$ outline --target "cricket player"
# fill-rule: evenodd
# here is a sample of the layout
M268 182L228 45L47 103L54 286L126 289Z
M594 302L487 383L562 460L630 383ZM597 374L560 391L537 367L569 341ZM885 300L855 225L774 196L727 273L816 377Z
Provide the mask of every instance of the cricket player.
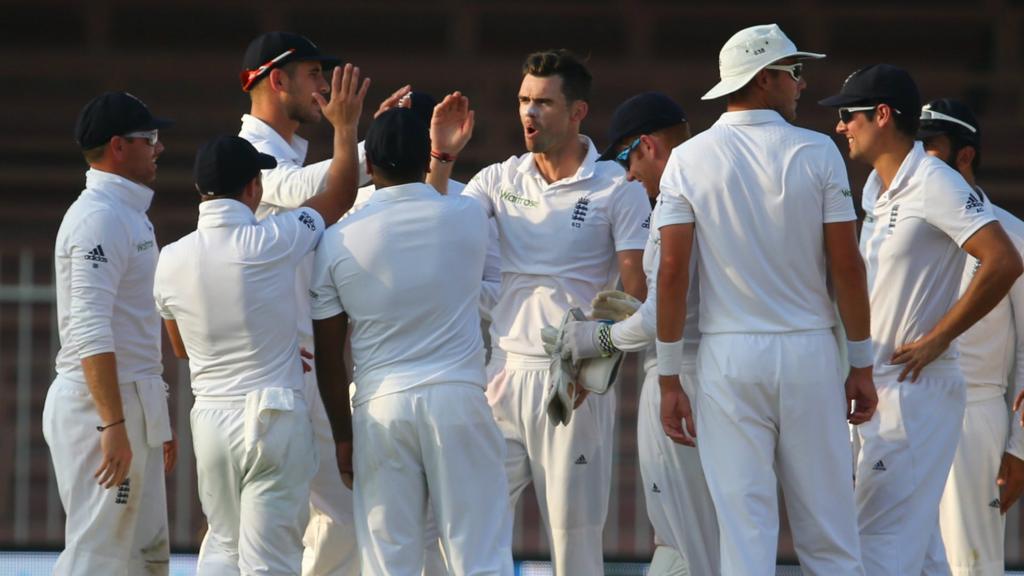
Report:
M369 80L359 81L359 68L334 69L330 102L317 93L317 101L343 143L334 162L340 170L329 176L323 192L306 201L301 208L256 221L255 212L262 194L261 171L274 168L277 160L258 152L248 141L236 136L223 136L203 146L196 157L195 180L201 198L198 230L165 247L157 268L154 295L177 355L189 358L195 403L191 415L200 499L209 527L200 551L197 574L250 574L259 572L299 575L302 564L302 536L308 522L310 482L319 465L299 357L298 314L294 293L295 277L305 257L315 249L328 220L335 221L346 211L358 185L356 129Z
M645 488L648 516L654 528L656 548L649 572L652 576L718 575L720 564L717 521L697 450L675 444L664 434L660 422L660 391L658 387L654 345L656 338L656 283L660 252L660 235L656 227L660 203L652 210L650 235L642 258L647 282L647 298L639 309L626 319L610 326L594 321L571 321L564 331L563 350L569 350L575 360L600 356L600 331L607 330L612 346L623 351L646 351L645 364L646 375L641 392L637 428L637 439L641 474ZM690 129L682 108L667 95L648 91L628 99L618 107L612 117L609 133L609 146L600 159L614 159L626 170L628 180L641 182L652 202L658 202L661 176L672 150L690 137ZM684 331L683 384L691 397L696 392L696 354L701 335L697 327L699 299L696 282L691 282L687 297L687 316ZM600 293L594 306L616 306L614 293ZM691 275L695 274L696 259L691 259Z
M990 576L1004 573L1005 514L1024 492L1024 429L1012 425L1007 403L1024 387L1024 283L1018 278L1007 295L984 317L964 332L958 340L960 354L959 363L967 384L965 413L960 440L940 503L939 518L945 557L940 554L942 547L934 545L929 551L929 564L943 565L946 560L954 576ZM944 98L927 103L921 110L918 138L922 139L925 152L943 161L959 172L985 203L991 202L975 181L982 153L981 128L971 109L960 101ZM1024 222L992 203L991 209L1019 252L1024 251ZM968 255L960 285L960 294L965 292L977 270L978 260Z
M629 182L617 164L597 162L599 154L590 139L580 134L580 124L588 113L591 75L582 62L565 50L537 52L526 57L518 96L520 117L527 153L487 167L471 180L461 195L476 199L496 222L501 252L501 285L492 313L492 356L488 366L488 401L508 446L506 464L512 505L532 481L549 536L555 575L603 574L602 534L610 492L615 403L615 392L587 397L567 427L550 425L542 405L547 384L549 360L540 338L545 325L558 325L567 309L574 307L589 309L592 298L602 289L613 287L620 273L625 292L642 299L646 290L641 261L651 207L640 186ZM435 149L430 181L447 179L453 157L462 149Z
M243 61L242 88L251 98L250 114L243 115L239 136L249 141L261 152L273 156L277 161L277 166L262 173L263 196L255 214L260 219L297 208L325 188L329 177L341 169L331 158L304 166L308 142L296 133L299 127L319 123L323 115L313 94L326 94L328 87L323 71L338 65L338 59L323 55L315 44L303 36L276 31L260 35L249 44ZM309 404L321 465L312 483L310 521L304 537L305 551L303 562L305 576L357 576L359 571L352 514L352 494L335 472L333 439L316 385L315 374L307 372L305 396ZM299 307L298 324L301 347L310 353L314 352L309 308L309 282L312 266L311 253L296 275L296 300ZM339 141L339 135L335 132L332 156L337 158L346 142ZM350 208L355 200L354 196L346 202ZM360 184L365 171L360 168Z
M168 574L169 548L164 473L173 469L177 445L172 441L162 363L159 317L151 296L158 253L153 228L146 214L153 197L158 158L164 149L158 131L173 124L170 120L154 117L142 101L126 92L109 92L95 98L80 111L74 134L88 165L85 189L66 212L58 232L54 254L60 348L56 360L56 377L48 391L43 412L43 434L50 449L61 503L66 513L65 546L54 567L55 575L109 575Z
M778 522L777 486L782 487L802 572L811 575L863 575L856 532L849 436L845 420L858 424L871 418L875 400L871 374L868 302L864 266L857 248L854 211L843 160L829 137L793 126L798 100L805 86L803 59L823 59L824 55L800 51L775 24L750 27L731 36L720 52L721 81L702 98L727 97L726 111L712 127L673 150L661 180L661 256L657 289L657 351L663 427L674 441L698 447L720 528L722 574L750 576L775 574ZM696 236L701 342L697 358L696 423L688 394L680 382L691 251ZM849 343L850 374L844 385L833 328L836 314L825 281L829 274Z
M965 380L958 363L954 340L1002 300L1022 270L1021 257L979 192L943 161L926 154L922 145L916 141L921 104L916 84L905 70L880 63L854 72L845 82L839 94L822 100L821 104L840 109L836 131L848 140L850 158L873 167L865 186L865 196L875 199L867 265L871 280L872 339L875 343L874 378L879 397L878 416L858 428L861 447L855 471L861 545L866 573L873 575L921 575L929 542L939 521L939 504L961 434L965 405ZM958 299L965 263L965 251L981 263Z
M478 302L488 238L487 218L474 199L443 196L423 181L432 155L428 128L412 110L401 108L382 113L371 126L365 141L367 163L377 189L366 203L328 230L315 258L313 289L313 310L318 380L337 446L339 472L354 482L356 524L363 575L419 576L423 567L428 500L433 509L450 572L456 575L512 575L511 519L504 465L504 441L491 416L485 395L484 351L479 326ZM350 416L347 373L342 353L350 324L356 391Z

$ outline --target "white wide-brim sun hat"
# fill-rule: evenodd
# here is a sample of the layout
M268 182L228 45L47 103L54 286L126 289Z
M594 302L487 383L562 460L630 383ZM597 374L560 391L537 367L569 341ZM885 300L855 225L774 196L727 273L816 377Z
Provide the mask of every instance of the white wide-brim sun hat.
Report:
M744 86L764 67L784 58L815 59L825 58L825 54L798 51L795 45L776 24L754 26L740 31L730 38L721 49L719 58L720 82L702 96L702 100L714 99L733 93Z

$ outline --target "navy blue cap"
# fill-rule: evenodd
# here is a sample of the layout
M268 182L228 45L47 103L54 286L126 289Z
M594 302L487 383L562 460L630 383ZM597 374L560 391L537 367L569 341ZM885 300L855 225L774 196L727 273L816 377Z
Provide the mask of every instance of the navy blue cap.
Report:
M242 90L247 92L273 69L295 61L318 61L325 69L336 66L341 62L338 58L322 55L318 47L307 38L300 35L286 32L275 31L266 33L251 41L244 55L240 77Z
M625 138L652 133L665 128L686 122L687 118L682 108L671 98L659 92L646 92L629 98L617 107L612 116L608 133L608 146L598 160L610 160L618 154L616 149Z
M954 136L976 148L980 148L981 140L981 128L972 110L963 102L950 98L942 98L931 101L921 108L920 126L917 136L922 139L942 134Z
M407 108L393 108L379 115L371 124L365 138L365 149L368 160L372 165L388 169L402 171L426 171L429 166L431 146L428 126L423 123L420 117L414 110Z
M107 92L91 100L80 112L76 122L75 131L75 140L84 151L107 143L112 137L140 131L146 131L165 128L174 124L173 120L153 116L146 105L136 97L126 92Z
M223 135L202 145L196 156L194 168L195 186L202 196L215 196L225 194L235 194L256 177L262 169L276 168L277 163L274 157L257 151L250 142L240 137L232 135Z
M436 99L427 93L414 91L409 93L410 103L409 108L415 112L423 124L429 128L433 114L434 109L437 104Z
M856 71L847 78L838 94L819 101L819 105L836 108L885 103L902 114L918 114L921 107L921 98L916 84L908 72L901 68L886 64L877 64Z

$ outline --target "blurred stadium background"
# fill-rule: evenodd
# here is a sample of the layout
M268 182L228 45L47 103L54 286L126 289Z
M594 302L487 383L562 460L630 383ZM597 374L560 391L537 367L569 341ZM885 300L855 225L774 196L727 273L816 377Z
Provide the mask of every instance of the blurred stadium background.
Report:
M457 178L467 180L482 166L523 151L515 101L523 56L535 49L565 47L587 56L595 79L594 96L584 130L602 148L608 117L619 102L639 91L660 90L676 98L686 109L695 133L712 124L724 105L698 99L717 79L717 50L733 32L753 24L777 22L801 48L828 53L829 59L809 65L798 125L833 134L835 112L816 106L815 101L836 91L852 70L881 60L910 69L925 100L948 95L966 100L978 113L984 132L984 159L979 182L996 202L1019 215L1024 214L1024 166L1020 145L1024 132L1024 0L930 0L841 2L837 0L725 0L713 3L664 0L493 1L489 0L386 1L152 0L1 0L0 5L0 75L6 87L0 94L0 299L0 551L60 549L64 519L40 425L44 397L52 376L57 341L53 288L52 246L62 213L82 188L85 166L71 135L76 114L88 99L104 90L128 90L143 99L156 114L177 119L178 125L161 133L165 148L150 214L161 246L194 229L197 198L191 183L192 158L199 143L218 133L235 133L249 103L238 82L241 56L248 41L266 30L284 29L308 35L327 53L358 64L373 80L362 131L380 100L404 83L437 96L461 89L478 112L475 137L457 164ZM636 460L635 427L640 371L634 360L621 380L613 496L604 537L607 559L647 562L653 546ZM192 402L186 367L165 350L165 378L171 385L171 412L182 447L177 469L168 480L172 548L185 552L196 550L205 526L196 494L187 415ZM547 546L531 493L519 508L515 542L516 558L547 558ZM1024 564L1019 506L1008 517L1007 565ZM303 132L311 141L309 161L323 159L330 151L329 128L323 124ZM856 198L868 172L859 165L848 166ZM780 537L780 559L794 560L787 530Z

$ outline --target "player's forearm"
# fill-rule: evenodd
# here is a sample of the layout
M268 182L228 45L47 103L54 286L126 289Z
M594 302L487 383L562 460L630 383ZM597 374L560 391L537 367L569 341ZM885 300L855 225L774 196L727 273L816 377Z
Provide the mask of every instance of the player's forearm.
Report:
M656 318L654 318L654 304L648 300L637 311L621 322L617 322L611 326L610 333L613 345L620 350L631 352L645 349L655 341L656 335Z
M432 186L442 195L447 195L449 180L453 171L454 161L443 162L436 158L432 157L430 163L429 171L427 175L426 182Z
M117 373L117 367L115 353L107 352L86 357L81 359L84 376L98 413L102 424L107 425L123 420L124 415Z
M332 431L335 442L351 441L352 433L351 412L348 391L348 377L343 358L344 352L347 317L341 315L333 318L313 321L315 350L319 351L315 355L316 374L318 387Z
M329 226L335 222L354 205L359 185L357 142L357 126L344 126L335 128L334 137L334 154L331 166L327 176L326 188L324 192L328 197L334 211L330 214L322 214Z
M689 263L693 224L681 224L661 228L661 255L658 273L657 291L657 339L663 342L678 342L682 337L686 314L686 299L689 283Z
M1014 252L1000 252L984 259L964 294L940 320L930 333L943 342L950 343L994 308L1006 295L1022 271L1021 258Z
M835 293L837 306L849 341L860 341L870 338L870 309L866 278L866 270L863 260L858 256L854 258L848 258L843 262L830 262L831 268L831 276Z
M625 250L618 253L618 257L621 280L623 287L623 291L639 300L645 301L647 292L647 283L642 264L643 250Z

